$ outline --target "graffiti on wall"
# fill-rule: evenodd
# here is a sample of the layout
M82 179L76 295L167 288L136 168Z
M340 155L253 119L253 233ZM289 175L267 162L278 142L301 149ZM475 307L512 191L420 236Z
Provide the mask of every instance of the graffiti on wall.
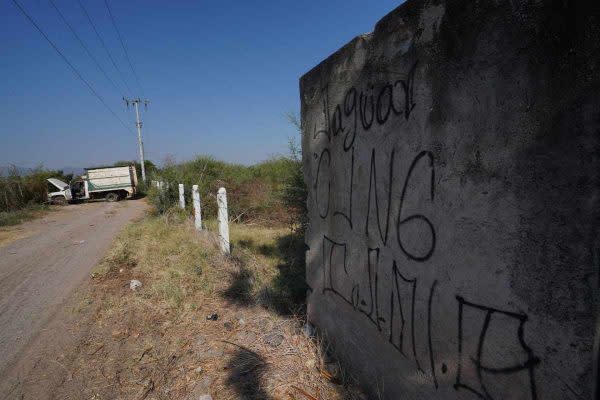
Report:
M376 136L402 134L398 127L409 122L418 105L414 96L417 62L401 78L393 82L369 83L363 88L349 87L339 104L331 104L328 84L320 90L322 123L311 127L312 148L317 150L312 155L314 181L310 182L316 213L326 227L335 226L335 233L323 231L321 247L322 294L340 299L348 307L366 318L381 340L385 340L398 355L412 361L417 370L428 375L433 386L438 389L438 374L453 374L454 389L471 393L482 399L500 399L506 397L494 383L494 377L519 375L530 383L521 397L538 398L534 370L540 361L524 340L527 315L472 302L456 294L455 300L458 331L452 334L457 345L453 371L436 355L433 337L435 312L434 299L440 283L435 279L425 278L419 273L435 253L438 228L430 212L436 200L436 160L433 152L428 149L419 149L413 153L395 146L388 148L377 141ZM518 356L519 361L508 365L497 365L486 358L491 349ZM500 335L513 338L510 345L495 342ZM363 165L358 165L359 153L368 155ZM370 140L356 141L360 135L370 135ZM363 249L354 248L358 235ZM364 208L357 213L357 204Z

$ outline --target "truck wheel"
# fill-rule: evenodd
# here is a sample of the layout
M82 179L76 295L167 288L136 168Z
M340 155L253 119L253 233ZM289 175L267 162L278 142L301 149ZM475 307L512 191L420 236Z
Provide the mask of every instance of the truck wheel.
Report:
M105 200L108 202L115 202L119 200L119 196L117 193L111 192L107 194L106 193Z
M52 198L51 203L55 205L63 206L67 204L66 198L62 196L56 196Z

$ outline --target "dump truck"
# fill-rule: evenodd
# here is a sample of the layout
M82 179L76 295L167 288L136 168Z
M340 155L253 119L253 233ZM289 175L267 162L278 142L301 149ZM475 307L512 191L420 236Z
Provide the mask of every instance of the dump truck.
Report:
M54 204L63 204L79 200L102 199L111 202L133 197L137 192L138 183L135 165L116 167L90 168L85 168L85 174L72 180L70 185L56 178L51 178L47 179L52 188L48 192L48 201Z

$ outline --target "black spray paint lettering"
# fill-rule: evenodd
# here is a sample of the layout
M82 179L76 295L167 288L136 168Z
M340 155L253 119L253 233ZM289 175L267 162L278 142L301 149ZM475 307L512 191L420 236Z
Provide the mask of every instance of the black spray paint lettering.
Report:
M428 151L422 151L414 159L409 168L403 187L400 201L399 212L396 228L397 238L398 244L403 253L410 259L421 262L429 259L432 255L435 249L436 241L436 236L435 229L431 221L425 216L421 214L413 214L407 217L402 218L402 212L407 193L408 186L415 168L422 159L427 159L430 172L430 201L434 202L434 194L435 172L432 153ZM428 250L422 254L418 254L406 248L403 240L402 227L412 222L425 224L430 233L431 241Z
M342 114L340 105L336 105L331 124L333 135L333 136L337 136L339 134L344 132L344 129L342 125Z
M343 147L344 151L348 151L353 145L356 137L357 129L358 116L355 110L356 110L357 92L355 88L351 88L346 94L344 101L344 117L352 117L352 120L344 138ZM344 130L341 118L340 119L340 126L343 132Z
M333 215L343 217L349 225L351 230L353 227L353 201L354 167L355 162L354 155L354 148L352 148L350 159L350 176L348 188L341 189L336 187L336 193L348 193L346 210L339 209L334 211Z
M391 201L393 182L395 152L395 148L391 151L388 174L387 187L388 191L387 204L384 221L384 227L382 228L380 212L379 192L377 184L376 154L376 150L372 149L369 178L369 182L366 224L365 225L365 235L370 237L369 229L371 217L372 201L374 201L375 215L380 238L384 245L387 245L387 242L389 234L389 228L391 205Z
M372 125L374 119L375 113L373 95L374 86L369 84L369 93L365 94L361 92L359 98L359 107L361 123L364 130L368 131Z
M324 160L326 160L326 166L329 170L331 163L331 152L327 148L322 151L320 155L315 154L315 157L318 157L318 162L316 178L314 185L315 196L317 208L320 216L323 219L327 217L329 213L329 208L331 188L331 181L328 176L330 174L326 174L325 178L327 179L327 189L326 193L322 193L319 189L319 185L321 177L322 172L324 167ZM327 204L326 205L323 211L323 203Z
M365 291L360 291L358 284L353 287L352 298L354 306L367 317L377 326L379 331L381 331L378 303L378 300L376 296L378 292L378 273L377 269L379 266L379 248L367 248L367 279L368 289Z
M532 400L538 399L534 373L534 369L540 361L534 354L531 348L524 341L524 326L527 320L527 315L506 311L469 302L460 296L456 296L458 303L458 366L454 388L458 390L462 389L470 391L482 399L489 400L494 399L486 383L496 375L511 375L525 373L529 384L528 394ZM493 367L484 363L483 352L488 336L491 321L496 316L514 320L518 323L517 336L521 349L511 350L516 351L520 350L524 353L525 359L524 363L500 367ZM464 314L466 308L483 315L483 323L477 341L476 355L464 355L463 344L466 340L464 336ZM467 382L463 380L463 370L469 365L475 368L477 378L476 382ZM507 397L501 394L495 399L502 399ZM482 379L485 372L486 380Z
M406 80L397 81L394 85L400 83L404 89L405 99L404 105L405 105L404 115L406 120L408 120L411 113L416 105L414 98L414 88L415 80L414 78L416 70L417 63L415 63L409 71L408 76Z
M391 269L382 271L379 262L379 248L366 248L367 264L365 278L354 281L348 271L357 271L361 268L353 262L349 265L348 251L347 244L335 241L323 235L322 251L323 259L323 279L324 285L322 293L332 293L365 317L390 344L404 356L413 359L418 370L423 371L417 352L417 338L415 304L417 293L417 279L408 279L399 272L396 262L392 262ZM390 293L381 293L380 283L380 275L393 277L394 281ZM381 309L380 299L390 298L390 307L386 315ZM406 338L410 340L410 357L404 349ZM367 290L360 290L361 282L366 282ZM344 292L347 287L351 287L350 293ZM406 324L410 324L407 331Z
M331 141L331 134L330 123L329 102L328 85L325 85L325 87L321 89L322 105L323 109L322 110L325 122L325 127L319 129L315 126L313 132L313 139L315 139L321 134L325 134L329 141Z
M416 104L414 98L414 79L417 63L415 63L411 68L405 80L396 80L393 85L389 83L383 86L377 98L376 109L377 122L381 125L385 124L391 112L397 116L404 114L406 120L408 120L410 115ZM404 95L404 111L401 106L397 107L396 106L394 95L399 86L402 90Z
M325 85L321 90L322 111L325 122L325 126L319 129L315 126L313 136L314 140L321 134L326 135L328 143L345 132L344 139L342 145L345 152L351 151L350 162L350 176L348 188L343 190L348 193L345 209L334 209L333 216L341 216L353 230L353 214L354 156L354 144L357 133L358 121L360 117L362 128L366 131L370 129L377 114L377 121L380 125L385 124L392 110L394 115L404 114L406 120L415 106L414 97L414 80L417 62L415 63L408 72L406 79L398 80L393 84L387 83L381 88L375 102L374 95L374 85L369 84L367 92L359 92L352 86L346 93L342 104L337 104L334 108L333 116L330 112L329 93L329 86ZM324 219L329 215L329 207L331 200L331 180L328 181L327 193L322 193L319 189L319 183L323 175L327 175L324 166L329 171L332 161L331 149L327 146L318 157L318 161L315 181L313 187L315 191L315 199L320 217ZM394 96L404 98L404 111L400 111L395 104ZM387 242L389 223L386 219L385 243ZM400 88L403 93L402 97L397 93ZM382 108L386 106L386 111L382 115ZM393 153L390 168L393 169ZM386 214L389 220L389 208ZM336 193L341 191L336 188ZM409 219L401 223L411 221ZM383 104L387 98L387 103Z
M406 356L404 349L404 341L405 327L407 322L405 318L406 313L409 309L405 305L410 304L410 314L411 337L414 337L414 313L412 312L416 293L416 279L409 279L403 276L399 271L396 262L393 260L392 273L392 277L394 286L394 290L390 294L390 307L389 330L389 336L388 341L402 354ZM409 297L408 301L404 302L401 295L405 293L409 293ZM397 333L395 333L396 322L399 317L399 328ZM400 285L404 285L409 290L406 290ZM404 303L405 307L402 306Z
M346 244L335 241L326 236L323 236L322 250L323 260L323 283L324 281L323 293L329 291L334 293L346 301L346 302L354 307L353 302L336 289L337 283L336 285L337 276L341 274L341 271L338 271L339 267L335 266L339 264L334 262L334 256L336 251L341 251L343 256L342 263L344 275L339 283L342 287L348 275L347 266L347 251Z
M434 346L434 299L438 285L437 279L425 285L416 277L410 278L401 274L396 260L380 265L381 248L365 247L362 259L348 257L348 244L343 241L336 241L324 235L322 244L323 286L322 293L334 295L366 318L377 332L402 356L413 360L417 369L423 372L421 352L426 350L433 387L438 388L437 361ZM353 231L353 206L356 139L360 129L366 133L377 123L381 127L393 117L402 116L408 120L416 105L414 94L417 62L404 78L380 87L369 83L363 91L352 87L346 92L342 103L330 108L328 86L321 91L323 115L326 125L320 129L315 126L313 140L323 133L327 138L326 148L316 155L317 171L314 186L317 209L321 218L342 217ZM526 374L530 383L529 394L532 400L537 400L534 370L539 361L524 341L524 326L528 316L468 302L458 295L458 349L454 389L468 391L482 399L491 400L504 398L492 392L498 388L490 383L495 375ZM379 195L386 189L378 187L377 152L372 148L369 168L366 219L364 234L371 239L375 234L385 248L396 244L410 262L429 262L436 249L436 231L433 221L422 213L408 211L407 200L415 183L428 183L428 199L433 205L435 198L435 161L432 152L422 150L412 161L403 182L395 224L396 242L388 243L394 181L395 148L391 150L386 179L382 184L388 186L387 197ZM514 319L518 324L517 339L526 358L523 363L506 366L488 365L483 358L490 325L496 315ZM464 337L463 313L466 308L483 313L483 327L476 338ZM340 168L340 161L349 166L339 169L349 173L346 188L332 188L331 168ZM416 226L429 235L424 249L416 250L409 246L410 233ZM346 206L330 212L332 189L338 194L347 193ZM344 160L333 159L332 151L341 137ZM477 342L476 354L463 354L464 344ZM417 315L415 308L417 302L427 304L426 316ZM417 167L426 169L429 179L416 181L420 176L415 174ZM511 331L504 325L495 326L510 338ZM445 375L448 371L447 363L441 363L440 372ZM465 368L471 368L475 374L464 374ZM377 231L372 228L376 219ZM339 195L344 202L345 195Z
M417 370L424 372L416 343L423 343L427 346L428 366L434 387L438 388L436 365L437 358L433 346L433 299L439 282L435 280L424 290L420 290L418 278L408 278L401 273L395 260L384 268L380 264L380 248L366 248L367 262L368 266L363 277L354 281L348 272L360 270L360 265L348 257L348 247L346 243L337 242L324 235L323 240L323 277L324 287L322 293L331 293L360 313L387 342L404 357L413 360ZM458 296L458 353L456 359L457 367L454 388L458 390L466 390L484 400L494 400L507 398L501 394L495 398L488 387L495 375L525 374L529 382L528 394L532 400L538 400L534 372L535 367L540 361L524 340L524 331L527 315L506 311L469 302ZM487 364L483 358L483 352L490 327L490 322L495 315L515 320L519 325L516 333L516 337L520 345L518 349L508 349L513 353L519 350L523 352L525 358L524 362L506 366L495 366ZM463 315L466 308L480 312L483 320L480 330L475 338L466 338L464 334L464 322ZM417 314L415 307L417 300L427 302L427 317L423 324L426 330L417 329ZM388 276L392 278L392 284L388 293L382 293L380 285L381 279ZM464 354L464 342L477 342L476 354ZM511 328L505 324L497 324L495 329L503 329L496 334L511 335ZM471 381L464 380L464 371L468 366L476 372L468 374ZM380 299L389 299L389 307L384 312ZM443 374L447 373L446 363L442 363L441 370ZM367 290L361 290L360 282L366 282ZM348 293L343 288L352 287Z
M322 113L325 125L319 129L315 126L313 132L313 139L316 139L321 133L327 137L328 142L339 135L345 133L343 143L343 151L349 151L353 146L358 130L358 119L364 132L369 131L376 120L379 125L384 125L391 115L398 116L403 115L407 121L416 104L414 97L415 75L417 65L415 61L404 79L397 80L393 83L389 82L385 83L377 90L373 83L368 83L365 89L360 91L353 86L346 91L343 102L332 107L329 100L329 86L325 85L321 90Z

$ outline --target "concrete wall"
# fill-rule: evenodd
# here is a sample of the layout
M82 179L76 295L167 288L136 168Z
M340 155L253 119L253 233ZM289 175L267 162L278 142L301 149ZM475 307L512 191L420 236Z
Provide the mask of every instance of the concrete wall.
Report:
M301 78L303 153L310 219L307 241L308 317L330 338L343 362L359 378L373 398L408 399L591 399L592 393L600 260L599 212L600 136L600 42L598 13L585 1L409 1L378 22L373 33L357 37Z

